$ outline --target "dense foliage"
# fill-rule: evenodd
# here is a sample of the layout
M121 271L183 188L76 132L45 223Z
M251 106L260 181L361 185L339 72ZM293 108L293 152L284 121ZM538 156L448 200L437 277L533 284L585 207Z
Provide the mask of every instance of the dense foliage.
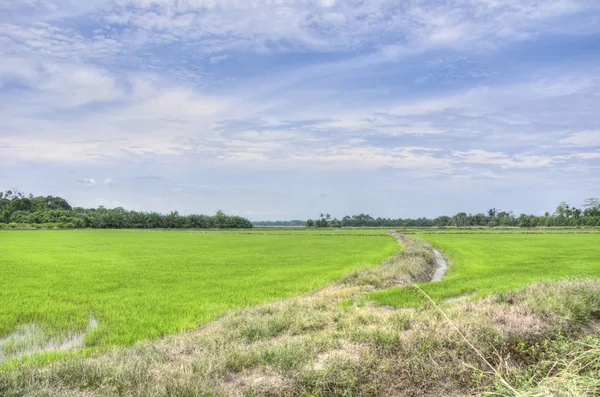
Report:
M374 218L369 215L363 214L343 217L341 222L327 214L320 214L319 219L306 221L306 227L471 227L475 226L496 227L545 227L568 226L600 226L600 199L590 198L585 201L582 209L570 206L564 202L560 204L552 214L548 212L541 216L523 214L516 216L513 212L499 211L491 208L487 213L468 214L463 212L451 216L441 216L434 219L426 218L408 219Z
M77 207L73 208L64 198L52 196L27 196L20 192L8 190L4 193L0 192L0 227L19 227L25 225L36 227L79 228L138 228L142 229L157 228L250 228L254 225L245 218L227 215L219 210L214 216L200 215L180 215L177 211L166 214L131 211L120 208L108 209L103 207L88 209ZM586 200L581 209L562 202L552 214L548 212L541 216L522 214L516 216L513 212L499 211L491 208L487 213L468 214L463 212L450 216L441 216L433 219L429 218L405 219L375 218L367 214L346 216L339 220L323 213L318 219L305 221L282 221L254 222L255 226L302 226L322 228L327 227L452 227L553 227L562 226L591 227L600 227L600 199L592 198Z
M305 225L306 227L329 228L341 228L343 223L336 218L332 218L329 213L325 214L321 213L319 219L314 220L308 219Z
M140 229L161 228L249 228L253 227L250 221L245 218L234 216L228 216L219 210L214 216L200 215L181 215L177 212L162 214L154 212L145 212L129 211L122 208L107 209L103 207L88 209L77 207L73 209L64 198L49 196L27 196L22 193L8 190L4 193L0 192L0 228L4 223L6 227L28 225L36 227L77 228L136 228Z
M253 222L254 226L265 227L301 227L305 226L305 221L299 220L291 220L289 221L259 221Z

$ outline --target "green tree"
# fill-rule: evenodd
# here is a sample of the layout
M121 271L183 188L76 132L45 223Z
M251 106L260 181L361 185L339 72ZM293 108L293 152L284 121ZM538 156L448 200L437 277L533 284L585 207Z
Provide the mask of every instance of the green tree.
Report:
M341 228L343 223L336 218L334 218L330 223L330 227L335 228Z

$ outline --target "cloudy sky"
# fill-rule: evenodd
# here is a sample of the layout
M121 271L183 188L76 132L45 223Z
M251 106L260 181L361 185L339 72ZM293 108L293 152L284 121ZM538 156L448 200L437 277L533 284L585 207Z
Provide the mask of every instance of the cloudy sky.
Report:
M122 206L128 209L209 213L219 209L255 220L308 218L326 210L336 216L365 212L375 216L412 217L482 211L492 207L536 214L554 208L562 199L579 206L587 196L600 196L600 3L596 0L457 0L451 1L391 0L0 0L0 189L15 187L28 193L61 195L77 206Z

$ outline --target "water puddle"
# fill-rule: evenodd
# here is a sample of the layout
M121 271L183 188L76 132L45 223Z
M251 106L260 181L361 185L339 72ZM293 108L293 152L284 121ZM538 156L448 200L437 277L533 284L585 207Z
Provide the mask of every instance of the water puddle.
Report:
M6 337L0 339L0 363L5 359L14 358L19 358L42 352L55 351L66 351L79 349L84 346L84 338L86 334L91 332L98 328L98 322L94 315L90 314L87 326L85 332L70 332L60 335L56 335L48 334L40 325L34 324L29 324L20 326L14 331Z
M434 282L441 281L443 278L445 274L448 269L448 266L446 261L441 252L436 249L433 250L435 256L435 260L437 265L437 267L433 276L432 277L431 281Z

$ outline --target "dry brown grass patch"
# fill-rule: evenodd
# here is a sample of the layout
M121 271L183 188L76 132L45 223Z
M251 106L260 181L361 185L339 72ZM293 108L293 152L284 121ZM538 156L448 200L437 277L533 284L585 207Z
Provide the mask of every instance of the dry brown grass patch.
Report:
M290 380L279 373L269 371L257 372L250 371L235 375L228 379L223 390L229 395L234 397L250 395L273 396L279 396L290 384Z

